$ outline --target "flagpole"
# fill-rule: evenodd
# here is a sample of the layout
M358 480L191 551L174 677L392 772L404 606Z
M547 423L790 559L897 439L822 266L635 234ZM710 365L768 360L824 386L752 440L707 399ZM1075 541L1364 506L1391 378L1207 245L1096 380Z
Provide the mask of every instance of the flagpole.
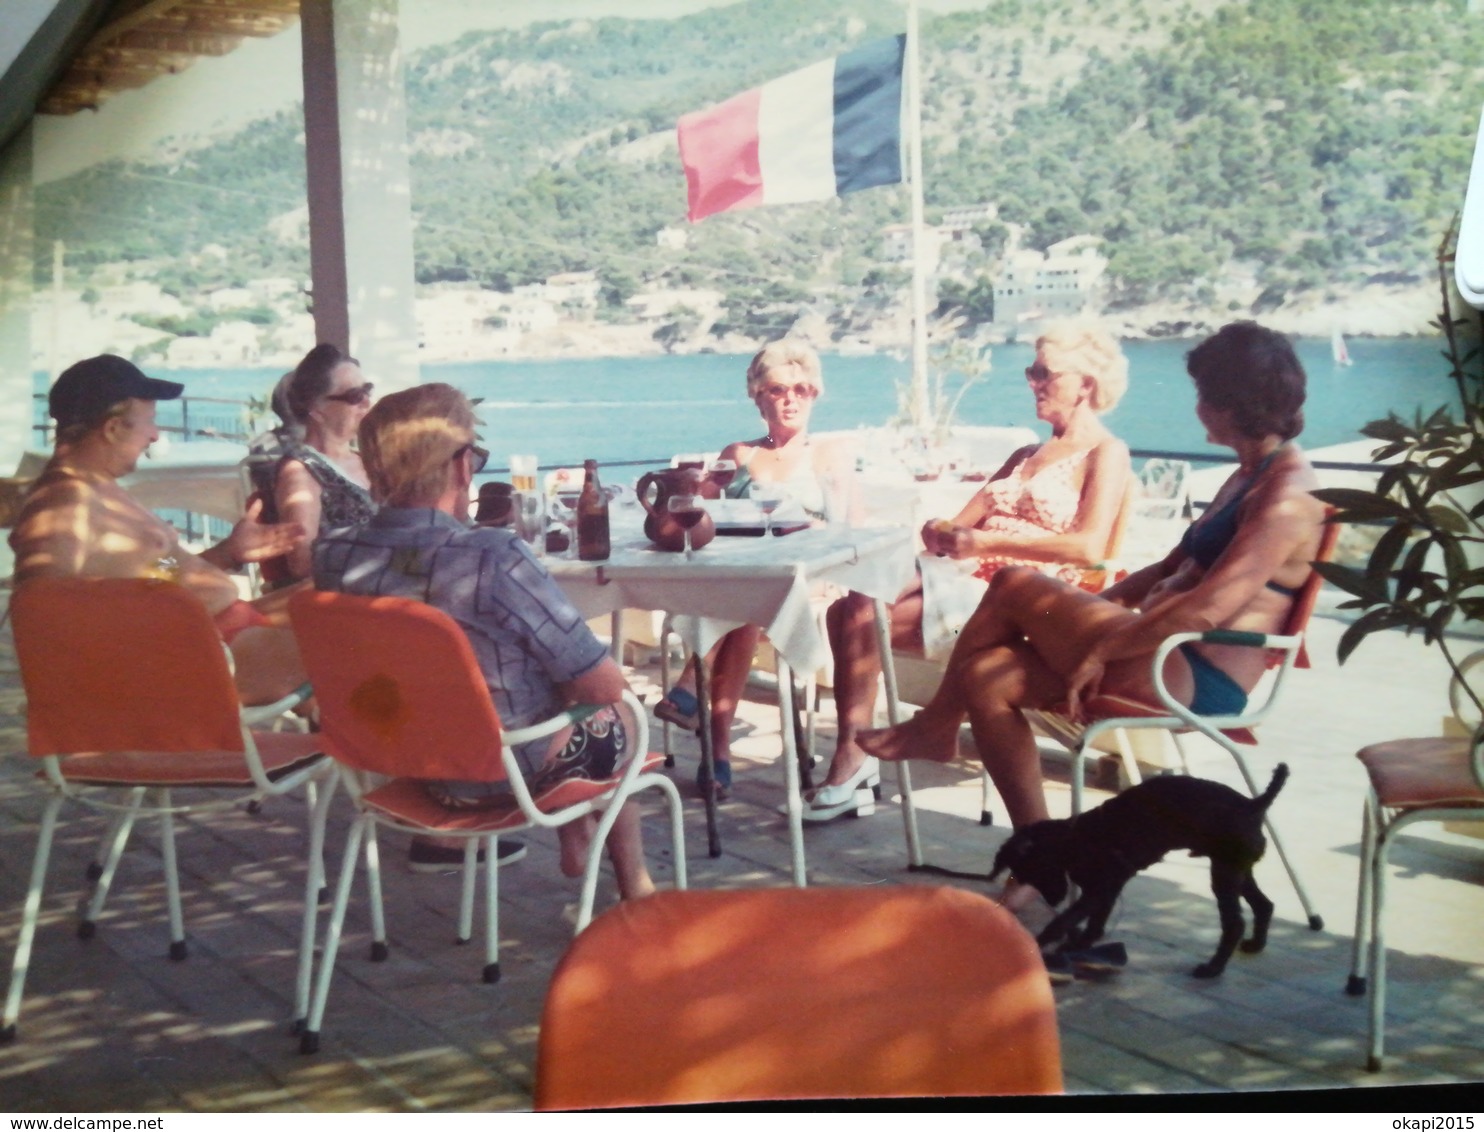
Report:
M921 132L920 64L917 0L907 0L906 89L913 259L912 288L912 337L911 380L907 408L912 429L927 437L930 422L927 418L928 362L926 314L927 267L925 262L924 215Z

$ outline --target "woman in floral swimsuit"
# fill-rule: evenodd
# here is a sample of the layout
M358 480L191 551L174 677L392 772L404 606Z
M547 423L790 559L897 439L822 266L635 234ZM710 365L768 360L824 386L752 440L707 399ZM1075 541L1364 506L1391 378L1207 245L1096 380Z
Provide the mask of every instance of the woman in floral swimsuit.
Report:
M1024 565L1077 584L1086 570L1102 562L1130 481L1128 447L1109 432L1098 417L1115 406L1127 385L1127 362L1112 336L1087 323L1062 322L1049 325L1036 343L1036 359L1025 375L1035 398L1037 416L1053 428L1050 441L1017 450L952 520L930 520L921 530L927 554L978 563L972 574L984 583L1006 565ZM881 663L876 646L872 602L854 592L831 607L828 618L839 726L836 750L826 781L811 797L805 820L827 821L849 808L857 788L879 781L879 767L854 742L857 730L870 726ZM921 575L890 608L893 647L911 651L924 648L924 584ZM985 587L964 576L955 580L968 592L965 613L973 609Z

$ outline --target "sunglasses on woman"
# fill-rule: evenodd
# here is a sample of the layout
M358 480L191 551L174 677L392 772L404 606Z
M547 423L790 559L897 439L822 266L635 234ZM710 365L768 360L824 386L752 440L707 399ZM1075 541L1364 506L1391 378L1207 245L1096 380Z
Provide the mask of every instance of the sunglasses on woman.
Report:
M1028 382L1034 384L1046 384L1062 375L1062 371L1052 370L1041 364L1037 363L1025 369L1025 377Z
M370 400L373 388L373 383L367 382L360 386L349 389L339 393L325 394L325 399L336 401L353 406L364 404Z
M818 389L805 383L797 383L791 386L783 384L770 384L763 387L762 393L772 399L781 400L792 393L796 400L810 400L818 396Z
M480 473L486 465L490 455L488 450L472 442L457 448L450 458L452 460L457 460L467 452L472 453L471 474L476 475Z

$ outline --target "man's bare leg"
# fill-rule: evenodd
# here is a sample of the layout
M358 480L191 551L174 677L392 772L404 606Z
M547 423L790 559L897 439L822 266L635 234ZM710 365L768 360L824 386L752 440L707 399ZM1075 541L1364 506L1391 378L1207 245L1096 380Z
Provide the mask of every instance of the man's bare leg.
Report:
M648 872L644 854L639 810L635 803L629 802L622 808L608 837L607 847L614 870L621 899L634 899L655 892L655 886ZM598 820L597 815L590 815L558 828L560 865L564 876L573 877L583 876Z

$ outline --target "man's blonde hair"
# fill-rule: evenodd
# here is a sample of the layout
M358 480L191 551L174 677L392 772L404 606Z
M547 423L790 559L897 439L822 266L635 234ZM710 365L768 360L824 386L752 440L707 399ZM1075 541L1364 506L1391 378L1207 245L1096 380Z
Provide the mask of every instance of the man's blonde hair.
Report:
M474 440L475 419L471 403L463 393L448 384L431 383L388 394L380 399L361 421L358 434L361 457L370 482L372 495L379 503L402 507L431 505L448 485L448 465L457 451Z
M747 370L747 390L749 398L755 400L772 378L784 383L804 382L812 386L818 395L824 392L821 362L817 353L807 342L796 338L785 338L767 344L754 356Z
M1047 324L1036 342L1036 349L1057 372L1073 373L1091 378L1095 387L1089 406L1101 414L1114 408L1128 387L1128 363L1117 341L1103 328L1094 322L1077 320L1058 320Z

